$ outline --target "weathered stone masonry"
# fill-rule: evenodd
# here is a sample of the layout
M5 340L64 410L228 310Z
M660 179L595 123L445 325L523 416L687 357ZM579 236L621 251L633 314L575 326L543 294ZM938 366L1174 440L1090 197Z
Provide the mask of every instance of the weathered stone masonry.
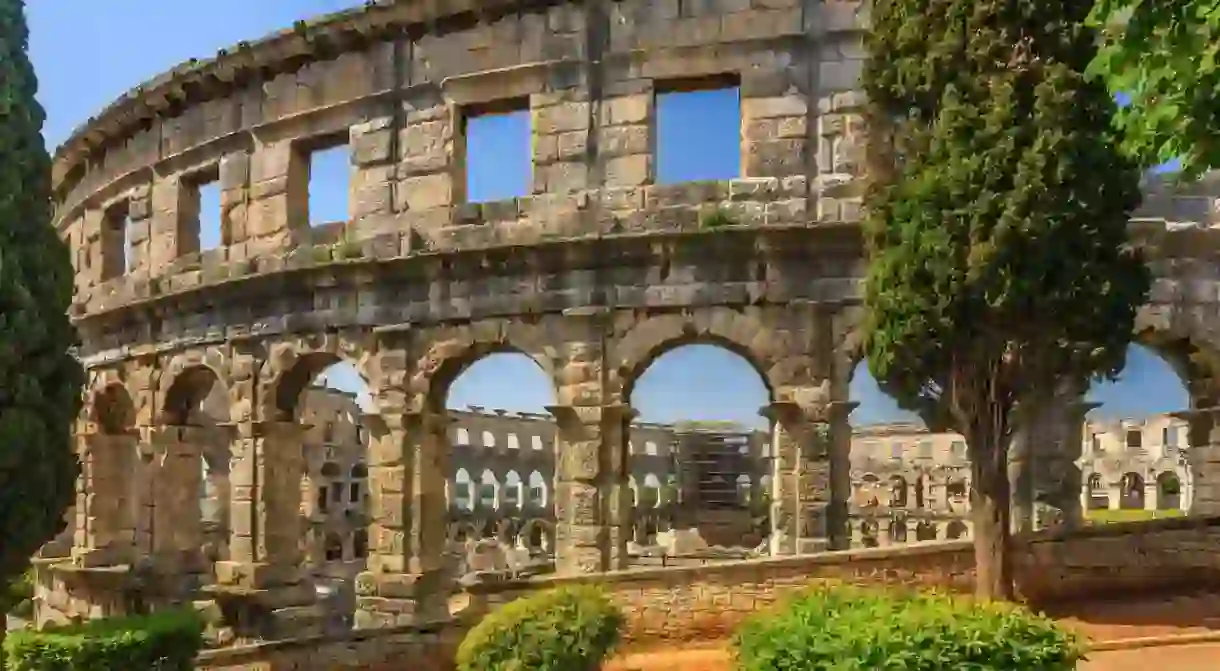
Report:
M197 501L200 449L223 439L231 447L229 555L206 590L247 636L270 638L316 629L317 615L300 548L300 394L316 373L339 360L353 363L371 386L377 410L370 425L368 567L358 580L358 626L372 627L441 617L450 421L444 410L447 387L468 364L491 351L517 350L535 359L556 384L559 441L556 544L561 572L621 569L631 514L624 430L633 413L629 389L649 361L673 346L699 341L722 344L754 362L771 390L779 466L774 479L774 550L781 553L844 545L848 471L847 386L858 353L861 100L854 88L862 57L856 3L824 0L621 1L551 2L402 0L338 14L178 69L129 93L83 127L55 152L56 225L73 248L77 291L73 310L91 379L77 433L87 463L74 520L70 570L97 614L122 610L123 574L138 576L144 598L179 600L196 597L209 572L201 565ZM1202 228L1136 223L1157 276L1152 302L1140 315L1140 332L1176 358L1191 383L1196 454L1203 462L1195 503L1212 508L1220 498L1210 471L1216 386L1208 372L1217 301L1216 237ZM656 93L729 82L741 86L741 178L677 185L656 184ZM509 104L528 107L532 121L532 194L483 205L464 202L465 117ZM351 151L350 213L346 224L309 227L308 152L346 141ZM222 190L222 246L199 250L197 184L216 178ZM204 426L194 412L217 384L231 402L226 420ZM702 224L714 209L728 214L734 224L710 229ZM123 511L151 509L146 530Z

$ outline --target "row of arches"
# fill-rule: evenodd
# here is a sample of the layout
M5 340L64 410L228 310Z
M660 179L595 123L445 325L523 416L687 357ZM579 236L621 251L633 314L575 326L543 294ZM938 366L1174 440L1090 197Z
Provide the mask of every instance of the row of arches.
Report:
M770 432L771 421L758 416L758 410L773 401L773 393L757 366L733 351L706 344L673 349L649 362L650 366L625 389L638 416L636 421L662 424L730 422ZM444 385L446 405L452 409L474 406L497 407L549 416L549 406L556 401L550 379L534 358L494 351L465 367ZM239 469L245 456L239 452L240 440L233 435L229 397L206 360L178 370L167 390L161 420L168 426L191 431L193 441L232 449L231 462ZM357 421L366 422L374 411L373 394L355 366L340 362L338 354L310 354L297 357L274 382L276 417L285 424L296 424L300 393L320 378L328 386L357 394L363 411ZM480 506L497 509L505 503L543 508L553 505L554 486L538 470L523 478L514 470L501 482L489 468L480 472L477 482L466 469L460 469L447 484L446 507L469 511ZM135 408L122 383L104 384L88 409L101 435L134 443L147 438L134 429ZM744 513L752 514L749 503L766 500L772 483L768 475L757 478L745 473L726 473L710 477L706 473L694 478L697 487L718 480L738 500ZM886 400L858 365L852 383L852 396L862 401L859 423L873 419ZM662 479L648 476L632 487L635 507L659 506L665 499ZM127 520L111 526L109 538L117 543L124 529L147 526L153 536L183 512L169 507L148 523ZM92 476L98 482L118 481L131 470L121 464L108 471L98 466ZM906 505L907 485L901 478L890 478L899 507ZM126 501L140 496L114 487L112 499ZM203 489L209 477L197 468L195 483L186 487ZM297 467L277 457L259 468ZM686 522L699 529L698 506ZM675 472L700 466L675 462ZM159 546L151 540L140 546L154 552ZM190 543L173 541L174 549L185 550ZM156 477L149 476L142 486L155 487ZM362 495L371 488L362 482L356 492ZM376 434L376 426L366 426L363 435ZM91 542L104 544L104 534L96 534ZM690 489L678 486L675 501ZM911 420L910 416L898 412L890 416ZM354 469L345 474L357 481ZM539 451L531 438L530 451ZM366 531L364 555L369 551ZM775 468L773 460L763 472ZM553 444L542 452L554 452Z
M1174 471L1163 471L1158 473L1149 481L1143 475L1133 472L1124 472L1115 484L1108 485L1101 474L1096 472L1088 474L1085 495L1089 510L1180 510L1183 506L1184 482L1179 473Z

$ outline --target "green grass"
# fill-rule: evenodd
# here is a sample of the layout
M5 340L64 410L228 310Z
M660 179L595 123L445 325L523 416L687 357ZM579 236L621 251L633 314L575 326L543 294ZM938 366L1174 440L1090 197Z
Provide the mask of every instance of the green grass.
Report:
M1085 517L1088 522L1104 524L1181 517L1185 516L1185 511L1177 509L1157 510L1139 510L1104 509L1085 511Z

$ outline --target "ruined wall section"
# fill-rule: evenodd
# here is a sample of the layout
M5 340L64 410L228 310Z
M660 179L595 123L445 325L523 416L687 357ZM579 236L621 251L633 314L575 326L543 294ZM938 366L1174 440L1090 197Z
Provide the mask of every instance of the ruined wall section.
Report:
M630 1L517 6L498 2L477 14L455 10L426 24L410 1L375 34L357 39L360 19L343 16L300 33L311 48L281 46L292 35L239 49L215 62L147 86L143 97L174 99L162 115L106 138L104 118L82 131L57 152L58 225L75 250L78 317L246 275L348 259L397 257L420 251L516 244L621 232L693 230L709 208L722 208L742 225L800 225L856 218L859 191L844 184L855 170L850 148L859 124L842 115L859 102L850 92L860 65L854 3L805 0L739 0L703 3ZM742 179L674 185L656 185L656 94L727 84L741 85ZM466 203L464 119L473 113L528 108L532 124L532 192L520 198L481 204ZM308 152L337 144L348 144L352 160L348 222L310 227L308 212ZM216 179L222 192L222 245L200 251L196 189ZM261 77L235 64L269 58L260 49L293 55ZM76 149L84 143L98 146L84 159ZM819 198L824 185L834 183L834 194ZM212 72L205 87L194 71Z

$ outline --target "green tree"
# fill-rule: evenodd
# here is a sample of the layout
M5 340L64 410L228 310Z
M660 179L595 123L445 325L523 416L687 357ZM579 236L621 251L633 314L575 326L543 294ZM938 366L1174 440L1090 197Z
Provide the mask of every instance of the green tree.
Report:
M79 410L83 371L69 349L76 344L76 333L67 316L74 287L68 249L51 225L50 161L41 136L44 112L35 99L36 78L27 54L28 33L24 0L0 0L0 540L0 584L8 584L26 569L30 555L64 528L64 513L72 501L79 464L72 447L71 429Z
M1123 364L1137 309L1149 291L1150 275L1127 239L1127 216L1139 201L1138 170L1112 146L1117 141L1110 122L1115 104L1102 85L1083 74L1095 52L1096 35L1083 24L1092 3L1075 0L875 0L863 84L868 97L870 191L865 228L870 260L865 290L866 314L863 344L874 378L906 408L919 412L932 429L957 429L967 440L972 469L977 593L982 598L1010 599L1013 589L1008 546L1010 516L1007 454L1019 410L1035 408L1040 394L1065 384L1083 388L1093 377L1117 375Z
M1179 158L1187 178L1220 165L1220 5L1214 0L1098 0L1090 20L1103 29L1104 41L1092 64L1092 72L1103 73L1112 93L1129 99L1115 119L1123 134L1123 147L1146 167Z

